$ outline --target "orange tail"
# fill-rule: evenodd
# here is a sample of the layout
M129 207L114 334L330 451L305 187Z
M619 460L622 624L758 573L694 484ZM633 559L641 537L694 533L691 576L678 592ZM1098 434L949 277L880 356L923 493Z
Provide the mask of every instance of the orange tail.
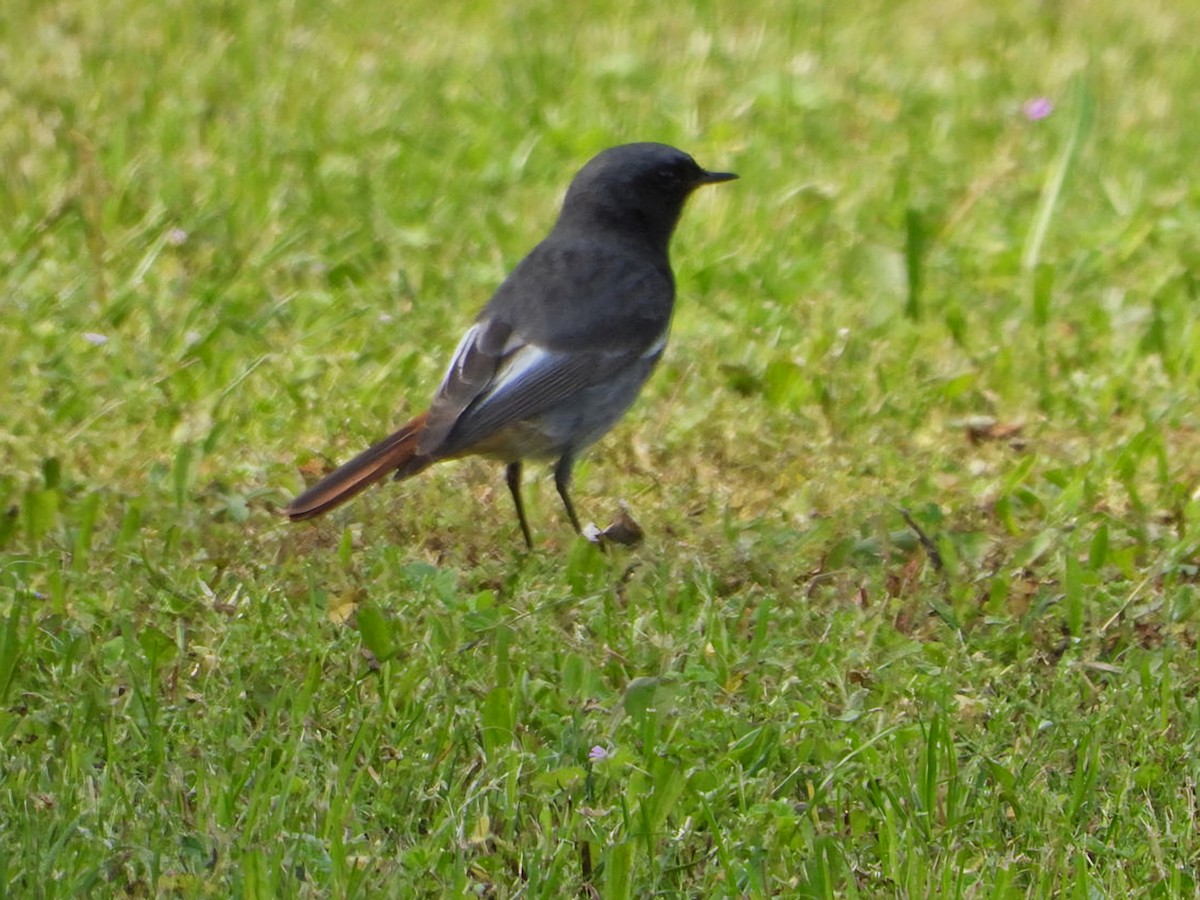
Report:
M430 459L417 459L416 454L417 441L426 421L428 413L422 413L397 431L339 467L313 486L296 497L282 512L294 522L318 516L346 502L371 485L398 469L397 477L407 477L420 471L434 461Z

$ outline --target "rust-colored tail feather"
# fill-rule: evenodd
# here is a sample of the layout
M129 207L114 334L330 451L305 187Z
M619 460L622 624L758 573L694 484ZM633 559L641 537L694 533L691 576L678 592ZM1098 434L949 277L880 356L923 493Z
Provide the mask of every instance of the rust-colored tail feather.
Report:
M397 477L408 477L422 470L432 463L434 459L417 459L416 454L417 441L427 419L427 413L422 413L397 431L339 467L316 484L296 497L282 512L294 522L318 516L346 502L371 485L397 470Z

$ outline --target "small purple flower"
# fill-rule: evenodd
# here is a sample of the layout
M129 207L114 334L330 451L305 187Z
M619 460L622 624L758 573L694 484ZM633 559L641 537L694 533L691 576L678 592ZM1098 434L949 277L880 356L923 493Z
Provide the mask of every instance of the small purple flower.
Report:
M83 339L94 346L102 346L109 340L108 337L102 334L91 332L84 332L82 335Z
M594 762L601 762L610 758L612 754L609 750L604 747L599 745L595 745L590 749L588 756L589 761Z
M182 245L189 239L189 234L185 230L176 227L171 229L167 234L166 239L168 244L177 247Z
M1024 115L1031 121L1039 121L1046 118L1053 112L1054 106L1053 102L1049 98L1043 97L1039 97L1028 100L1024 105L1023 108Z

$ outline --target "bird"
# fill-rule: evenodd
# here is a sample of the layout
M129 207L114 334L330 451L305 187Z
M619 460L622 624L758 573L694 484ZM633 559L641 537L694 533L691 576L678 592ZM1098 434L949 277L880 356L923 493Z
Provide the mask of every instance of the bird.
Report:
M676 290L667 248L688 197L699 187L734 180L736 173L706 171L686 152L661 143L641 142L609 147L588 161L571 180L552 230L507 276L460 340L429 408L295 497L282 512L292 521L308 520L341 505L390 473L396 481L412 477L439 461L476 454L502 462L525 545L532 551L534 545L521 494L522 464L527 460L552 461L556 488L574 532L583 534L570 493L573 467L579 456L625 414L665 351Z

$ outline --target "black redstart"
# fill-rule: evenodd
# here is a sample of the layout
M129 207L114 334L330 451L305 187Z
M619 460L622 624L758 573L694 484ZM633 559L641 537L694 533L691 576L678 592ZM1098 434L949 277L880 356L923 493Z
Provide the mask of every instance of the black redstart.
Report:
M439 461L477 453L507 463L506 476L526 545L534 546L519 492L523 459L555 460L555 483L571 523L578 533L581 529L568 491L576 456L600 437L626 412L664 351L674 300L674 282L667 249L687 197L699 186L735 179L735 174L704 171L687 153L659 143L635 143L606 149L588 162L572 180L554 229L511 272L461 340L430 408L296 497L283 512L294 521L317 516L346 501L389 473L403 480Z

